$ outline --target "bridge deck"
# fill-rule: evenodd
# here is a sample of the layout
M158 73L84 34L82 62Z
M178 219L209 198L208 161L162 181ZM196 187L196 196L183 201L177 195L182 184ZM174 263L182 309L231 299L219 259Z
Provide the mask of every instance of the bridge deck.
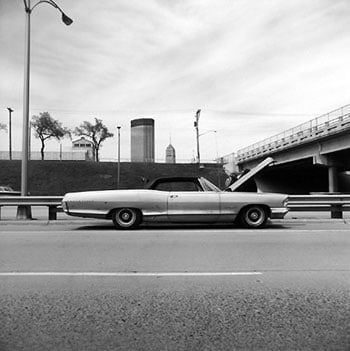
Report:
M237 151L237 162L240 163L262 157L266 157L270 154L285 149L290 148L332 135L340 133L350 129L350 104L313 119L307 122L251 145Z

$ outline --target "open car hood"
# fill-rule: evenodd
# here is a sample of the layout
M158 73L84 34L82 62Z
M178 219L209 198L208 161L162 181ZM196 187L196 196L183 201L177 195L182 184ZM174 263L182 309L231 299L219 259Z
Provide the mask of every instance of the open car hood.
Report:
M273 158L272 157L268 157L261 162L255 167L232 184L228 186L226 190L230 189L231 191L235 191L243 184L254 176L263 169L268 166L275 162Z

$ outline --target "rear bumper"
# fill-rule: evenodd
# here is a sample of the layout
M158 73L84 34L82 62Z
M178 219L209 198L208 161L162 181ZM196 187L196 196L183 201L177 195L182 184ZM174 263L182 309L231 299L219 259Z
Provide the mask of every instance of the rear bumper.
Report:
M62 207L64 212L68 215L78 217L88 218L107 219L108 215L108 212L95 210L85 209L71 209L66 201L62 201Z
M283 219L286 214L288 213L288 209L284 207L280 208L271 208L271 219Z

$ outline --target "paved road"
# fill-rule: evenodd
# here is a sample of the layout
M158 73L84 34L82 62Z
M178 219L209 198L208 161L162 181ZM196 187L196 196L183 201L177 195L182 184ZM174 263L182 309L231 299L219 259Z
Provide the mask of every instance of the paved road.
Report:
M329 220L314 221L288 220L274 223L266 229L257 231L234 228L151 228L128 232L115 231L107 221L81 221L33 222L29 225L15 222L0 223L0 350L350 350L350 225L343 221Z

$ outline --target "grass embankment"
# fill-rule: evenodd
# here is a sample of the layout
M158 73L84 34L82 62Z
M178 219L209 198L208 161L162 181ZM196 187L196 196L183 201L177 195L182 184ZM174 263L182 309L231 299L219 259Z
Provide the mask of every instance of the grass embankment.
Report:
M117 183L117 163L107 162L98 163L81 161L30 161L28 168L29 177L28 184L29 191L31 195L62 195L67 192L93 190L116 189ZM120 189L143 188L144 184L143 179L151 179L166 176L203 176L210 180L219 187L223 187L226 176L221 165L211 164L206 164L199 168L197 164L172 164L150 163L121 163L120 172ZM20 190L21 178L21 162L16 160L0 160L0 185L9 185L16 190Z

